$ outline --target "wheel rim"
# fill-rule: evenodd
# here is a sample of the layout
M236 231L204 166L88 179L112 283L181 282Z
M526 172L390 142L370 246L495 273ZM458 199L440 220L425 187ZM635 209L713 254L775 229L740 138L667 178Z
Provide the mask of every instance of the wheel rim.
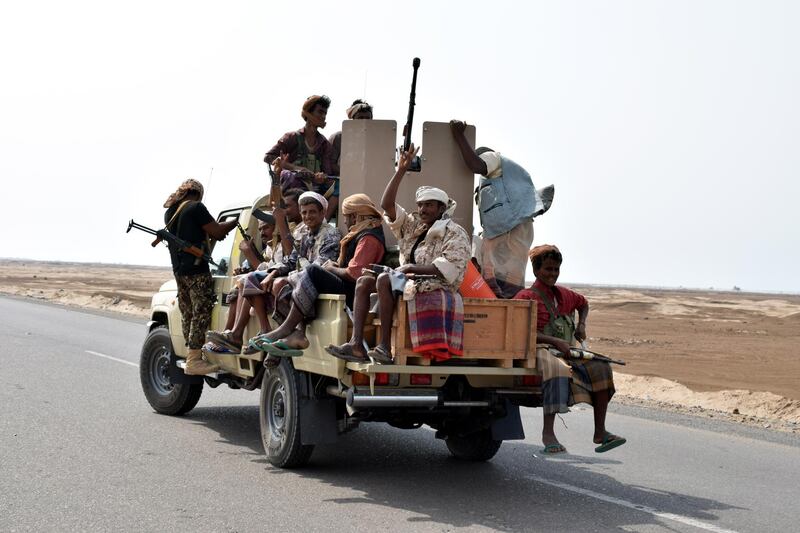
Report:
M280 381L276 381L270 389L267 417L270 433L273 439L279 441L283 441L286 436L286 392L284 384Z
M149 376L152 388L162 395L167 395L172 392L173 386L168 375L168 371L171 353L167 347L161 346L150 360Z

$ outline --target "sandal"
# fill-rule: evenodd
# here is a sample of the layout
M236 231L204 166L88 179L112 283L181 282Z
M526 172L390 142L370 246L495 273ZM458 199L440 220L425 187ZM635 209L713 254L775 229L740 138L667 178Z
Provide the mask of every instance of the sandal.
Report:
M383 345L379 345L367 353L368 357L372 358L376 362L380 364L393 364L393 358L391 353Z
M545 446L541 452L542 454L553 455L561 453L566 453L567 451L565 447L559 443L553 443Z
M622 445L627 442L625 438L615 435L609 432L606 432L600 445L595 448L595 453L603 453L610 450Z
M231 351L238 352L242 349L242 343L235 341L232 337L232 332L228 331L219 332L215 331L208 331L206 334L206 338L207 342L230 349Z
M265 351L265 346L275 342L275 340L271 339L264 334L260 334L251 338L248 342L248 346L254 349L261 351Z
M262 345L261 349L272 356L281 357L297 357L303 355L303 350L294 349L290 347L283 341L277 341L270 343L266 343Z
M363 363L368 363L369 359L356 355L353 351L351 346L347 344L341 346L331 345L326 346L325 351L332 356L348 362Z
M204 351L216 353L221 354L231 354L238 353L230 348L230 347L218 344L214 342L207 342L201 347Z

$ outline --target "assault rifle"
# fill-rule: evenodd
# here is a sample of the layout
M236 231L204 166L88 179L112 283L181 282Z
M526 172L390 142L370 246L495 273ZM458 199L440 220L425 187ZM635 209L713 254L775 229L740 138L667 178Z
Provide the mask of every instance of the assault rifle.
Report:
M211 256L198 247L182 239L171 233L167 229L156 230L137 223L132 218L129 222L126 233L129 233L132 228L137 229L146 233L157 236L151 244L153 248L163 241L169 245L173 245L180 251L190 254L211 264L220 268L220 266L213 260Z
M271 180L270 191L270 200L273 210L278 207L284 207L284 203L280 181L280 176L276 174L272 167L272 163L268 162L269 175ZM272 240L272 247L274 251L277 247L278 229L276 226Z
M585 346L580 348L573 347L570 349L570 353L568 357L575 359L591 360L595 360L622 365L627 364L623 361L611 358L605 355L586 349ZM555 355L562 358L567 357L559 351L551 347L549 350L551 354Z
M237 221L236 225L243 239L248 242L251 248L254 252L259 261L264 262L264 257L258 250L252 240L252 237L246 233L241 224ZM255 211L260 211L256 209Z
M377 275L384 273L388 274L390 278L392 289L396 291L403 291L405 284L408 279L418 280L433 279L437 277L433 275L415 274L406 274L383 265L374 264L370 264L370 266L362 270Z
M420 58L414 58L412 63L413 69L413 73L410 96L407 119L406 123L403 130L404 140L402 151L408 151L411 144L411 136L413 121L415 104L417 73L417 71L420 65ZM408 170L415 172L419 172L421 169L421 161L419 156L415 156Z

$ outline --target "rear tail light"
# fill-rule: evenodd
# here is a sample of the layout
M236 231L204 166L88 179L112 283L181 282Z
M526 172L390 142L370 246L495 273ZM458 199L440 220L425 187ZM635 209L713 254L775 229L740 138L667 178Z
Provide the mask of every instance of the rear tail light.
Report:
M370 380L369 375L359 372L352 372L352 382L354 386L370 386ZM374 385L379 386L384 386L390 384L390 375L387 373L376 373L375 378Z
M516 376L514 380L515 386L530 387L540 386L542 381L541 376L537 375L525 375L523 376Z
M353 372L352 377L352 382L354 386L369 386L369 375L358 372Z
M429 374L410 374L410 385L431 385L432 381L432 376Z

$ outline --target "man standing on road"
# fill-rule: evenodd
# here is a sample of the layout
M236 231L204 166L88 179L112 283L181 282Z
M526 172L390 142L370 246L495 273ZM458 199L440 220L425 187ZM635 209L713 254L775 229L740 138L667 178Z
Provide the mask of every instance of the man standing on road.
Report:
M465 163L471 171L482 176L476 192L476 201L483 230L480 250L475 254L482 268L482 276L499 298L511 298L524 287L524 280L528 251L533 241L533 218L547 211L552 203L554 189L552 185L538 191L534 187L530 174L518 164L490 148L482 147L475 150L470 146L464 134L467 123L451 119L450 124L452 135L458 145Z
M203 360L201 350L204 343L205 333L209 327L215 299L212 279L207 261L170 245L171 262L178 289L178 302L182 318L182 332L188 348L184 373L191 375L203 375L216 371L218 367ZM210 254L209 237L221 241L236 225L236 218L219 223L212 217L202 202L203 186L198 180L186 179L164 204L166 229L178 237Z

